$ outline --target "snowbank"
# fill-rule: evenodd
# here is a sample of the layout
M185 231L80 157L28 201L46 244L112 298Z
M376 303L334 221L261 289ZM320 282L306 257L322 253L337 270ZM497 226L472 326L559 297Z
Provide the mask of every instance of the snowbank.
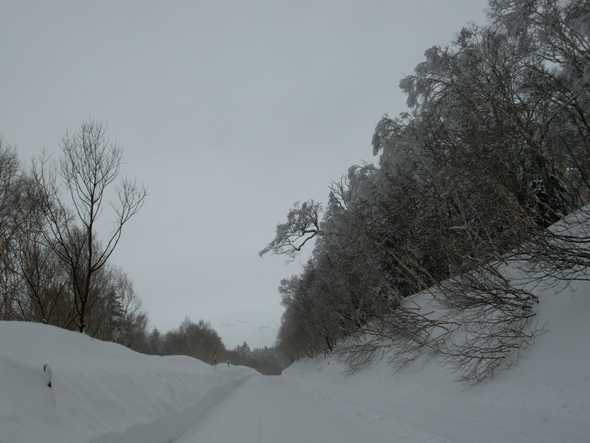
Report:
M283 376L320 398L376 426L399 426L400 422L412 425L456 442L585 442L590 440L590 329L587 324L590 313L590 282L575 282L568 288L538 287L534 290L540 299L537 319L547 329L523 355L516 367L498 373L491 381L474 385L467 385L454 381L456 376L436 358L421 357L396 374L383 360L370 367L352 375L346 373L346 367L333 358L328 357L298 362L283 371Z
M165 357L143 355L116 344L93 339L83 334L67 331L47 325L21 322L0 322L0 443L23 442L66 442L135 441L143 443L169 441L179 436L203 414L241 382L256 373L249 368L220 365L216 368L193 358L181 356ZM47 363L52 371L52 388L48 387L43 369Z

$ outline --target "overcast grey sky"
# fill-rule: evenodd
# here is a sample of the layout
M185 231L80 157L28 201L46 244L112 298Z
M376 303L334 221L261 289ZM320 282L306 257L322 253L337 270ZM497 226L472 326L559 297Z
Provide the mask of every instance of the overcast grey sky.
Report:
M150 194L143 209L129 224L112 260L130 276L153 325L164 331L177 327L187 314L193 321L210 320L229 348L245 340L252 346L272 346L282 312L277 288L281 279L301 271L298 262L286 266L284 257L256 255L274 236L275 228L295 201L326 201L330 182L339 180L352 165L373 161L370 143L375 125L384 113L394 116L405 110L405 98L398 89L399 80L423 60L424 51L435 44L444 45L469 21L484 25L486 0L371 0L95 1L1 0L0 5L0 132L4 143L16 145L22 162L26 164L44 148L58 154L60 137L90 118L107 124L109 136L123 147L127 174L149 185ZM252 328L261 325L267 328L262 333ZM250 324L236 325L250 317Z

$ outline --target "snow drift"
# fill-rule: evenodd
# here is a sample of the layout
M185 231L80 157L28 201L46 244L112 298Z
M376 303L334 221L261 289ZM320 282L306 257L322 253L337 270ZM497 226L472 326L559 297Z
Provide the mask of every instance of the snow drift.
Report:
M101 441L150 442L172 441L194 424L195 420L223 398L242 380L256 374L249 368L220 365L216 368L193 358L182 356L160 357L140 354L119 345L93 339L86 335L42 324L18 322L0 322L0 443L23 442L97 442ZM52 369L52 388L47 386L43 369L45 363Z

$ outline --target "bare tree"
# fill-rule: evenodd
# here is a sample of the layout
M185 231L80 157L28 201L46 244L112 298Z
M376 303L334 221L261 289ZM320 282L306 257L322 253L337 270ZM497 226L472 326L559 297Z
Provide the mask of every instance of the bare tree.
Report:
M67 133L62 140L62 155L53 169L48 169L48 159L45 155L39 160L33 161L33 177L44 193L46 198L42 200L41 209L48 227L44 232L47 243L71 271L72 290L75 296L75 305L79 320L79 331L84 332L86 325L86 312L90 300L93 276L105 265L119 242L123 227L141 208L147 195L147 188L121 175L122 149L106 136L106 127L100 123L91 121L83 123L78 133ZM114 217L112 228L103 247L97 237L97 222L106 206L110 206ZM118 203L106 202L107 194L112 189L117 197ZM64 193L70 198L67 204L63 198Z
M71 295L69 270L53 251L42 243L41 236L24 226L19 245L18 265L22 283L20 287L22 301L28 300L29 310L28 315L23 317L23 319L55 325L68 329L76 322L76 313Z
M87 314L87 332L93 337L118 343L135 350L141 347L142 337L147 336L146 332L148 319L147 314L143 309L141 301L133 287L133 283L127 275L119 268L113 268L109 265L105 265L97 278L96 291L101 294L97 298L97 305Z
M7 320L20 319L27 314L29 306L27 300L20 299L18 294L21 281L18 270L17 261L18 239L22 224L31 218L31 207L28 203L26 192L27 179L22 172L16 151L12 146L4 144L0 138L0 320Z

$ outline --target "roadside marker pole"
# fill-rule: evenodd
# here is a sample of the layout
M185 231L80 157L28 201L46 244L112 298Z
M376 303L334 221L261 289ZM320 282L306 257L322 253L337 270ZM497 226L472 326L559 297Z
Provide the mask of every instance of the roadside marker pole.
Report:
M217 362L216 357L216 350L214 350L214 360L215 364L214 362L215 365L215 367Z
M44 364L43 368L44 372L45 379L46 385L50 388L52 388L51 379L52 377L52 373L50 368L48 364Z

